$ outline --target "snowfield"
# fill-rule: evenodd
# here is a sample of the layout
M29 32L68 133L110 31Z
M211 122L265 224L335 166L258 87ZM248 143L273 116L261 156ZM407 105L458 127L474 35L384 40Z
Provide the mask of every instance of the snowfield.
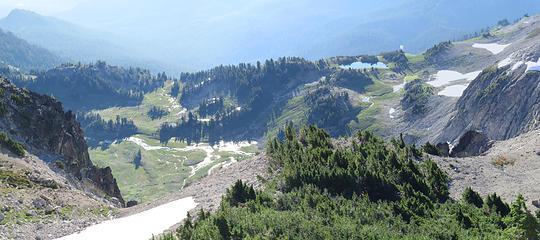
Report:
M501 68L508 65L512 63L512 61L511 57L507 57L509 58L506 58L502 60L498 63L498 67Z
M507 47L512 44L509 44L503 45L495 43L483 44L479 43L475 43L471 46L474 48L478 48L485 49L489 51L494 54L497 54L501 52Z
M194 166L191 171L190 177L194 176L197 171L213 163L219 156L214 154L215 151L220 152L231 152L235 154L247 155L249 156L254 155L240 150L243 147L247 147L258 143L255 141L247 142L249 141L237 142L239 143L221 141L217 146L212 146L205 144L197 144L185 147L186 148L172 148L161 146L153 146L149 145L142 139L135 137L131 137L124 140L132 142L145 149L146 150L157 150L164 149L168 151L180 151L185 152L201 150L206 152L206 156L203 161ZM235 158L231 157L228 163L219 164L220 167L227 167L232 163L237 162Z
M536 61L538 62L526 62L527 68L526 72L527 71L540 71L540 58Z
M441 91L438 92L438 95L444 96L455 97L461 97L464 91L467 87L469 85L453 85L445 88Z
M435 76L435 80L426 83L435 87L439 87L450 84L451 82L464 79L468 81L471 81L475 79L481 72L482 71L477 71L464 74L462 74L456 71L444 70L440 70Z
M110 220L91 226L80 232L57 239L60 240L83 240L106 239L116 239L145 240L149 239L154 235L158 235L181 221L187 216L187 212L192 209L197 205L192 197L188 197L165 204L127 217Z

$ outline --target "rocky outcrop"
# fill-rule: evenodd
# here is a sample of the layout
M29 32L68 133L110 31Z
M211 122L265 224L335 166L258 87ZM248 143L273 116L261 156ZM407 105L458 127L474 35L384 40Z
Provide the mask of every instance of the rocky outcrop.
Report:
M438 143L436 146L444 157L448 157L450 153L450 147L448 143L446 142L442 143Z
M0 78L0 84L2 103L0 111L2 115L0 119L0 129L6 132L13 138L25 143L27 150L47 161L61 161L66 171L84 183L84 187L101 196L116 197L122 206L125 204L110 168L99 169L91 162L88 152L88 147L84 138L84 134L72 111L64 112L61 103L49 96L39 94L23 89L17 88L7 80Z
M478 156L490 149L493 143L486 135L480 132L474 131L468 131L462 136L461 136L456 146L452 149L450 153L450 157L467 157Z

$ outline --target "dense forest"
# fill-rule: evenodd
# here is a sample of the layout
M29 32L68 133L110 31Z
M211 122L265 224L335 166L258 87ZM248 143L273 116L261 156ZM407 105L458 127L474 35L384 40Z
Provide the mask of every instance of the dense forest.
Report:
M258 62L254 65L244 64L217 67L210 70L193 73L182 73L180 79L183 84L180 96L180 104L192 110L198 110L172 124L168 123L163 124L159 132L161 141L165 142L174 137L194 142L203 141L215 142L220 139L235 140L252 136L262 136L266 130L265 125L271 117L272 110L277 113L286 103L286 94L297 87L307 82L316 80L329 71L329 64L323 60L314 62L299 58L281 58L275 61L271 59L266 61L264 65ZM245 131L247 126L254 124L261 125L254 131ZM205 121L201 121L201 117L209 117ZM171 95L175 95L175 91L171 91Z
M310 106L307 115L308 124L313 124L319 127L333 132L334 135L343 135L347 133L347 129L343 128L351 117L355 116L356 112L350 102L349 96L347 92L332 93L328 87L323 87L317 89L314 91L307 94L304 98L305 105Z
M84 132L87 139L88 144L92 147L94 147L101 141L118 139L122 139L136 134L138 130L133 121L126 118L122 118L117 115L115 120L109 120L107 121L101 118L100 114L87 113L89 114L77 113L77 121L80 122Z
M401 138L386 142L369 132L359 132L347 144L334 145L327 132L312 126L301 128L297 133L289 126L285 131L286 137L284 141L274 140L269 142L267 152L274 177L268 181L264 190L257 190L239 181L223 196L218 212L211 213L200 210L195 219L190 215L175 232L165 235L160 239L538 239L540 228L539 219L528 211L521 194L510 206L494 193L484 199L470 188L466 189L461 200L454 202L448 196L447 176L430 157L414 146L406 146Z
M220 66L207 71L182 74L180 78L181 86L176 82L170 96L180 95L180 103L192 111L191 115L180 119L176 122L163 124L159 132L161 141L165 142L174 137L194 142L203 141L213 142L220 139L233 140L245 140L251 137L262 137L266 132L268 122L275 117L275 113L280 113L290 99L295 98L295 93L303 91L300 87L307 83L317 82L318 88L307 93L302 93L302 100L309 110L303 117L306 124L314 124L330 130L333 135L340 135L347 132L346 123L336 128L336 121L344 122L357 114L362 109L353 107L346 91L329 91L336 86L358 92L366 92L365 87L375 83L373 79L378 78L378 72L374 70L343 69L335 66L335 62L346 62L361 59L376 63L379 59L375 56L362 55L354 57L337 57L333 59L316 61L309 61L299 58L281 58L275 61L271 59L262 64L258 62L254 65L250 64L240 64L236 66ZM406 65L407 60L401 51L384 54L389 61L396 61L395 66ZM250 127L250 131L245 131L246 127Z
M93 64L63 64L55 68L45 71L32 71L31 74L36 76L35 78L19 80L14 82L17 86L26 88L44 94L52 95L63 103L65 108L77 111L105 108L113 106L138 105L142 100L144 94L163 86L164 82L170 79L166 74L161 73L156 76L152 75L149 71L139 68L130 68L126 69L121 67L111 66L102 61L98 61Z

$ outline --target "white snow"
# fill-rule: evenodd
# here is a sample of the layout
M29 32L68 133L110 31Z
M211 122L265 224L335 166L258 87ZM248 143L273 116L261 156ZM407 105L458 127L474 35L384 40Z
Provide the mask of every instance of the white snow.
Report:
M435 87L438 87L446 85L454 81L465 79L465 80L470 81L474 80L481 72L482 71L469 72L471 73L463 74L459 73L459 72L447 70L443 70L436 73L435 80L428 82L427 83Z
M168 203L134 215L122 218L115 219L103 222L89 227L79 233L66 236L57 240L83 240L106 239L116 239L145 240L149 239L154 235L158 235L182 220L187 216L187 212L192 209L197 205L192 197L188 197Z
M511 57L507 57L509 58L506 58L502 60L498 63L498 67L501 68L508 65L512 63L512 61Z
M252 153L247 153L240 150L240 148L258 144L255 140L250 142L246 141L236 143L234 142L226 142L222 141L217 145L212 147L212 146L205 144L197 144L185 147L186 148L172 148L161 146L154 146L148 145L144 140L135 137L131 137L124 140L133 142L146 150L156 150L165 149L168 151L174 151L187 152L200 150L205 151L206 155L203 161L194 166L191 171L190 177L194 176L197 171L213 163L213 161L219 158L219 155L214 155L214 151L223 152L231 152L235 154L244 155L252 155ZM235 159L231 157L231 161L235 161Z
M540 58L536 61L538 62L526 62L527 68L526 72L527 71L540 71Z
M461 97L464 91L467 87L469 85L453 85L445 88L441 91L438 92L438 95L444 96L455 97Z
M397 85L393 86L393 92L397 92L402 89L404 88L405 83L404 83Z
M371 97L369 95L368 97L364 97L362 98L362 102L372 102L370 101Z
M251 143L247 141L237 143L220 141L218 145L214 146L204 145L198 144L184 148L174 148L171 150L182 151L187 151L202 150L206 152L206 156L203 161L199 163L194 167L192 168L190 176L191 177L195 175L197 171L211 164L216 159L220 157L214 154L215 151L220 152L233 152L234 154L249 155L253 155L240 150L241 147L251 146L249 145L257 144L257 142L253 141ZM236 161L232 157L231 161Z
M147 150L157 150L166 148L167 147L159 146L151 146L145 143L145 141L139 138L134 137L130 137L125 140L130 141L138 145L144 149Z
M406 83L405 78L403 79L403 83L398 85L393 86L393 91L394 93L399 91L399 90L403 89Z
M493 53L493 54L497 54L501 52L507 47L512 44L509 44L503 45L496 43L483 44L479 43L475 43L471 46L475 48L480 48L485 49Z
M394 114L396 110L394 108L390 108L389 113L391 119L395 118L394 117L393 114Z
M369 107L369 108L373 106L374 104L375 103L371 101L371 98L373 98L373 96L366 96L368 97L364 97L362 98L362 102L364 102L371 103Z
M513 65L511 69L513 71L517 69L522 65L525 63L523 61L519 61Z

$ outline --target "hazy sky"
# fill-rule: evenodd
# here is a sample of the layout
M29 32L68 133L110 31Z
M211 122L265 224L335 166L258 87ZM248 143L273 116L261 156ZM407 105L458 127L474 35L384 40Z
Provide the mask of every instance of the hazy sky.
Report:
M20 8L34 11L44 15L52 15L64 11L68 10L74 7L78 4L82 2L89 1L87 0L0 0L0 17L6 16L12 9L16 8Z

